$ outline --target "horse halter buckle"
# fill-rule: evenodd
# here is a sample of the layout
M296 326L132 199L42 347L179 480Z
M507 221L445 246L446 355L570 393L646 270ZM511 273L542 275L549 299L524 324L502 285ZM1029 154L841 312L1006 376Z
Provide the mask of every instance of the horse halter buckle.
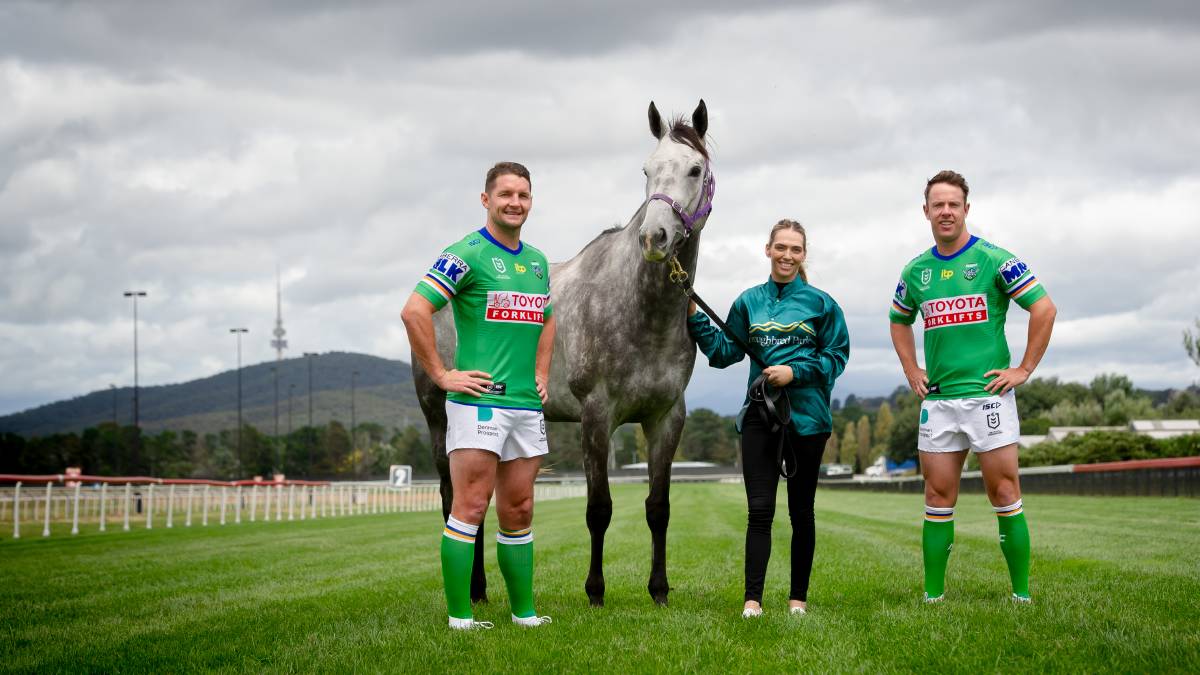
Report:
M673 255L669 261L670 269L669 274L669 278L671 282L681 286L685 285L689 277L688 273L682 266L677 257Z

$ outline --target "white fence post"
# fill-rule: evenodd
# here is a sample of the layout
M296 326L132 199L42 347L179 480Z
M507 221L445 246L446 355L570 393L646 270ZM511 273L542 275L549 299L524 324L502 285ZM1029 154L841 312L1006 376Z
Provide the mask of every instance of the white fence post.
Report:
M252 486L251 490L250 507L250 522L256 522L257 502L257 484Z
M295 484L288 485L288 521L294 520Z
M264 521L269 522L271 519L271 502L272 490L270 485L265 486L264 511Z
M282 490L283 488L282 484L276 483L275 487L276 491L275 497L276 501L276 522L282 520L282 510L283 494Z
M301 486L300 497L300 512L299 519L302 521L306 519L306 508L307 504L306 495L306 486Z
M152 482L148 487L148 496L145 501L146 521L146 529L152 529L152 520L153 506L154 488L155 486Z
M79 515L80 499L81 483L77 480L76 483L74 493L74 503L73 514L72 535L77 535L79 530L78 524L79 522Z
M13 539L20 539L20 491L22 484L19 480L16 484L14 495L13 514L14 520Z
M46 483L46 489L43 537L48 537L50 534L49 524L50 520L51 504L51 493L52 483L48 482Z
M235 524L241 524L241 504L242 486L238 484L235 488Z
M99 518L99 531L103 533L106 529L106 494L107 482L101 484L100 495Z
M209 505L209 499L210 485L206 484L204 487L202 497L202 526L206 527L208 523Z
M193 498L194 496L194 485L188 485L187 505L185 525L187 527L191 527L192 523Z
M227 496L228 488L225 486L221 486L220 497L220 525L226 525L226 514Z
M173 528L173 513L175 488L175 484L173 483L169 485L168 496L168 508L166 526L168 529Z
M125 497L124 516L123 531L129 531L130 527L131 488L131 484L126 482L125 489Z

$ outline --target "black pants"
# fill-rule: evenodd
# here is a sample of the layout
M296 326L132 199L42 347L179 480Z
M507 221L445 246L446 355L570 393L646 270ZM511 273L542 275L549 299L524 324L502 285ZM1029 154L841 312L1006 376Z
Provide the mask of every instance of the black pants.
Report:
M745 546L745 600L762 602L765 575L771 552L771 528L775 513L777 487L780 475L777 459L778 433L772 434L760 418L757 410L752 407L745 416L741 439L743 473L748 505L748 519ZM793 467L791 456L795 457L796 472L787 482L788 508L792 527L790 599L806 601L815 543L814 500L820 462L830 433L800 436L788 428L791 455L785 450L789 472Z

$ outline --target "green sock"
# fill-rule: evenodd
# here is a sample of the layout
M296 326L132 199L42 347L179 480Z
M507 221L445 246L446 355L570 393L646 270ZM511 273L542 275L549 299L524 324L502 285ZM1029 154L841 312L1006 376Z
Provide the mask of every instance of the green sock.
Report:
M931 507L927 505L922 535L923 560L924 564L924 590L926 599L940 598L944 593L946 570L954 539L953 507Z
M479 526L461 522L451 516L445 525L441 546L441 562L448 613L450 617L461 619L474 619L470 598L470 586L474 557L475 537Z
M1012 505L994 508L998 516L1000 546L1006 560L1014 594L1025 599L1030 598L1029 585L1030 555L1030 537L1026 518L1023 512L1022 501L1018 501Z
M513 617L526 618L535 616L533 585L534 557L532 533L530 528L515 531L505 530L502 526L497 533L497 554L499 566L505 581Z

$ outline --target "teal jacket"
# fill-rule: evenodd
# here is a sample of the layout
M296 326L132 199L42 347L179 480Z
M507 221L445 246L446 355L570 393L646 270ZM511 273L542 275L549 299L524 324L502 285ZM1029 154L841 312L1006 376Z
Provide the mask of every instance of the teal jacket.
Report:
M792 408L792 427L798 434L806 435L832 432L830 398L835 380L843 371L849 356L849 337L842 310L828 294L798 278L781 289L770 279L764 284L747 289L734 301L726 321L728 328L754 349L757 356L769 365L790 365L794 378L787 388ZM743 350L710 321L707 315L699 311L688 318L688 331L714 368L725 368L745 358ZM749 402L748 396L738 416L737 427L740 433ZM757 378L762 369L751 361L748 384Z

